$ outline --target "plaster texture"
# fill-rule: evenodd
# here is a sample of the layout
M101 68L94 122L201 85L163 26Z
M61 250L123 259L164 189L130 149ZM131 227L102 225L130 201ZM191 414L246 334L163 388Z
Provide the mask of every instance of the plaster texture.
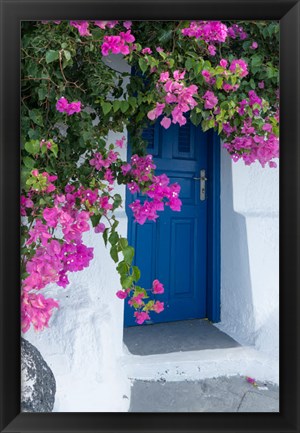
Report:
M262 168L257 164L246 166L241 162L233 163L224 148L221 152L221 322L217 326L242 344L253 345L259 350L268 354L278 361L279 349L279 219L278 215L279 207L279 169Z

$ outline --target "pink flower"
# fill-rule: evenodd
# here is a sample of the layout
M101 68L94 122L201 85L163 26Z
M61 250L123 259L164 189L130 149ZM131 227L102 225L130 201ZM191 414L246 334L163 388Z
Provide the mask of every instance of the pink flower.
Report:
M142 49L141 53L144 54L151 54L152 52L152 50L148 47L144 47L146 48Z
M205 81L208 83L210 83L211 75L209 71L205 70L202 71L202 76L203 76Z
M265 88L264 87L264 81L262 81L258 83L258 87L261 89Z
M220 62L220 66L224 68L226 68L228 64L228 61L225 59L221 59Z
M169 72L162 72L160 75L159 82L166 82L169 78Z
M254 385L256 384L255 379L250 377L246 377L247 382Z
M105 226L103 223L99 223L95 228L95 230L94 228L95 233L103 233L106 227Z
M159 117L162 113L165 106L165 104L163 103L158 103L157 101L156 106L153 110L152 110L148 112L147 116L150 120L154 120Z
M132 22L130 21L125 21L124 20L123 25L126 29L130 29L132 25Z
M91 36L91 34L88 29L89 27L89 22L87 21L70 21L70 25L78 29L80 35L83 36Z
M206 91L206 92L203 96L204 102L205 100L204 107L206 109L211 109L216 106L218 102L218 98L214 95L214 93L210 91Z
M163 284L158 281L160 280L155 279L153 282L152 289L154 294L160 294L164 293L164 288Z
M237 73L241 78L246 76L247 74L248 76L248 66L246 62L244 60L240 59L241 60L233 60L230 65L229 70L234 73Z
M216 47L213 45L208 45L208 50L210 55L215 56L216 52Z
M145 294L141 293L136 296L132 297L133 298L129 300L128 303L131 306L135 306L135 304L139 306L140 307L145 304L144 303L143 300L145 296L143 295Z
M146 312L137 312L137 310L134 314L134 315L136 319L136 323L141 324L143 324L146 320L150 320L150 317L148 313Z
M124 142L126 139L124 135L121 139L115 141L117 142L115 143L117 147L123 148Z
M67 99L63 97L62 97L57 101L56 105L56 109L60 112L66 112L67 109L69 104Z
M227 36L228 30L227 26L219 21L191 21L188 28L181 29L184 36L193 37L197 39L203 40L208 43L209 41L216 42L225 42Z
M174 71L173 75L174 79L178 81L179 80L185 79L184 78L186 72L185 70L182 72L180 73L177 69L176 71Z
M258 43L254 41L251 45L250 48L251 49L255 50L256 49L258 48Z
M160 124L166 129L168 129L170 127L171 123L171 119L167 117L165 117L161 120Z
M277 166L277 164L273 161L269 161L268 165L269 165L270 168L276 168Z
M127 164L122 165L121 168L122 174L125 176L131 169L131 165L127 163Z
M47 223L49 227L53 227L54 228L57 226L58 222L59 213L60 213L57 208L53 207L55 208L45 208L43 211L43 216Z
M268 123L265 123L262 127L262 129L263 131L272 132L272 125Z
M75 113L79 113L81 110L81 102L79 101L77 102L71 102L68 106L66 110L66 112L69 116Z
M159 47L156 47L156 51L159 52L163 52L164 51L163 48Z
M156 301L154 305L153 306L153 311L157 312L155 313L159 313L163 311L164 311L164 302Z
M116 296L120 299L124 299L128 296L127 292L123 290L120 290L116 292Z

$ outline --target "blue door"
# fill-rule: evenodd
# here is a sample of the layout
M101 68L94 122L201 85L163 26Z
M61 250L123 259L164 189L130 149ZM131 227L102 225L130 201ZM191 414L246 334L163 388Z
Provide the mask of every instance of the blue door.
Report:
M143 225L134 222L131 211L128 206L131 202L140 197L127 193L128 236L130 244L135 248L135 264L141 269L141 278L138 284L146 289L151 289L153 279L157 279L164 284L165 292L161 295L154 295L156 299L164 302L165 309L161 314L151 313L151 323L165 322L207 317L206 306L207 266L207 199L200 196L200 170L207 170L208 160L208 135L204 133L189 121L184 126L172 125L167 131L157 123L147 128L144 132L144 137L148 142L148 150L153 156L157 174L166 173L172 183L177 182L181 187L180 198L182 202L182 212L175 212L166 207L155 222L147 222ZM136 325L133 315L134 311L125 300L125 326L132 326Z

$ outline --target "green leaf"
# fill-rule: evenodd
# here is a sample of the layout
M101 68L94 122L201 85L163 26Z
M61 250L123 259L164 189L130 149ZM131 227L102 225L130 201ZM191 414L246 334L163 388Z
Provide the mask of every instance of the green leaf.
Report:
M251 78L249 82L251 88L254 89L255 89L256 86L254 80Z
M142 72L145 73L148 67L148 64L144 58L140 58L138 62L139 64L139 66Z
M71 58L71 54L68 50L64 50L64 55L67 61L69 61Z
M113 210L114 210L120 206L122 202L122 196L121 198L120 194L115 194L114 197Z
M25 143L25 147L24 145L26 151L31 154L34 155L38 154L40 150L40 144L38 140L30 140L30 141Z
M218 76L216 80L216 85L217 89L221 89L223 84L223 78L219 76Z
M195 63L194 59L190 58L187 58L185 62L185 67L188 71L193 68L193 67Z
M126 248L128 245L128 240L125 238L121 237L119 240L119 244L122 250Z
M38 97L40 101L43 101L46 97L48 93L48 91L46 87L40 87L38 90Z
M129 264L131 264L132 261L134 256L134 248L130 246L127 246L126 248L122 250L122 253L124 257L125 262Z
M120 109L121 103L121 101L120 100L117 100L113 101L113 111L116 112Z
M119 259L118 256L118 251L116 247L117 246L113 246L110 250L110 254L111 256L114 261L115 262L117 263Z
M93 227L96 227L99 223L101 216L102 215L94 215L90 216L90 217Z
M122 287L126 289L131 287L133 283L133 277L131 276L124 276L126 277L121 277L121 283Z
M195 112L197 111L192 111L190 117L192 123L196 126L198 126L200 123L202 118L202 114L200 113Z
M256 55L251 58L251 66L254 67L260 66L262 63L262 57L260 55Z
M107 245L108 237L108 233L109 229L107 228L106 228L103 233L103 237L105 245L106 247Z
M51 152L53 153L55 157L57 157L58 151L58 145L54 142L52 142Z
M115 245L117 244L119 240L119 236L117 232L113 231L110 235L108 239L111 244L111 245Z
M137 105L137 99L134 97L130 96L128 99L129 104L133 107L131 108L135 108Z
M34 109L29 111L29 116L32 121L39 126L43 126L43 120L41 112L37 109Z
M23 162L26 168L29 168L27 169L32 170L35 164L35 161L31 158L27 156L26 155L23 159Z
M117 269L120 275L125 276L127 275L129 268L129 267L126 263L125 261L122 261L118 264Z
M59 59L59 53L58 51L50 50L46 52L46 63L48 64L54 61Z
M103 112L105 115L109 113L110 112L112 108L112 104L108 102L104 102L101 104Z
M129 103L126 101L121 101L121 109L122 113L124 113L128 110L129 106Z
M132 276L134 280L134 281L138 281L140 279L141 273L138 267L137 266L133 266L132 269Z

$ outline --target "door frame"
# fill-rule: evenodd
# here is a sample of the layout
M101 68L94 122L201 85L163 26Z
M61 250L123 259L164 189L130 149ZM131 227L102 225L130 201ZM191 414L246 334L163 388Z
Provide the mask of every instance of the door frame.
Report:
M212 201L208 199L207 231L208 229L207 260L207 299L206 304L207 318L214 323L220 322L221 306L221 298L220 294L221 290L221 221L220 190L220 138L215 131L210 130L206 133L209 135L208 140L212 142L208 146L208 173L209 179L207 183L207 189L208 197L212 197Z
M211 130L206 132L207 136L207 173L208 177L207 186L207 195L208 199L207 208L207 273L206 300L206 315L208 320L215 323L220 321L221 300L220 295L221 286L220 285L221 258L220 253L221 247L220 242L221 238L220 233L220 212L220 139L216 132ZM125 206L127 215L130 210L128 207L130 200L130 193L126 187ZM130 136L128 134L127 160L130 161L131 153ZM128 227L128 239L130 245L131 243L132 231L129 226L130 220L128 216L127 229ZM212 197L211 201L208 197Z

